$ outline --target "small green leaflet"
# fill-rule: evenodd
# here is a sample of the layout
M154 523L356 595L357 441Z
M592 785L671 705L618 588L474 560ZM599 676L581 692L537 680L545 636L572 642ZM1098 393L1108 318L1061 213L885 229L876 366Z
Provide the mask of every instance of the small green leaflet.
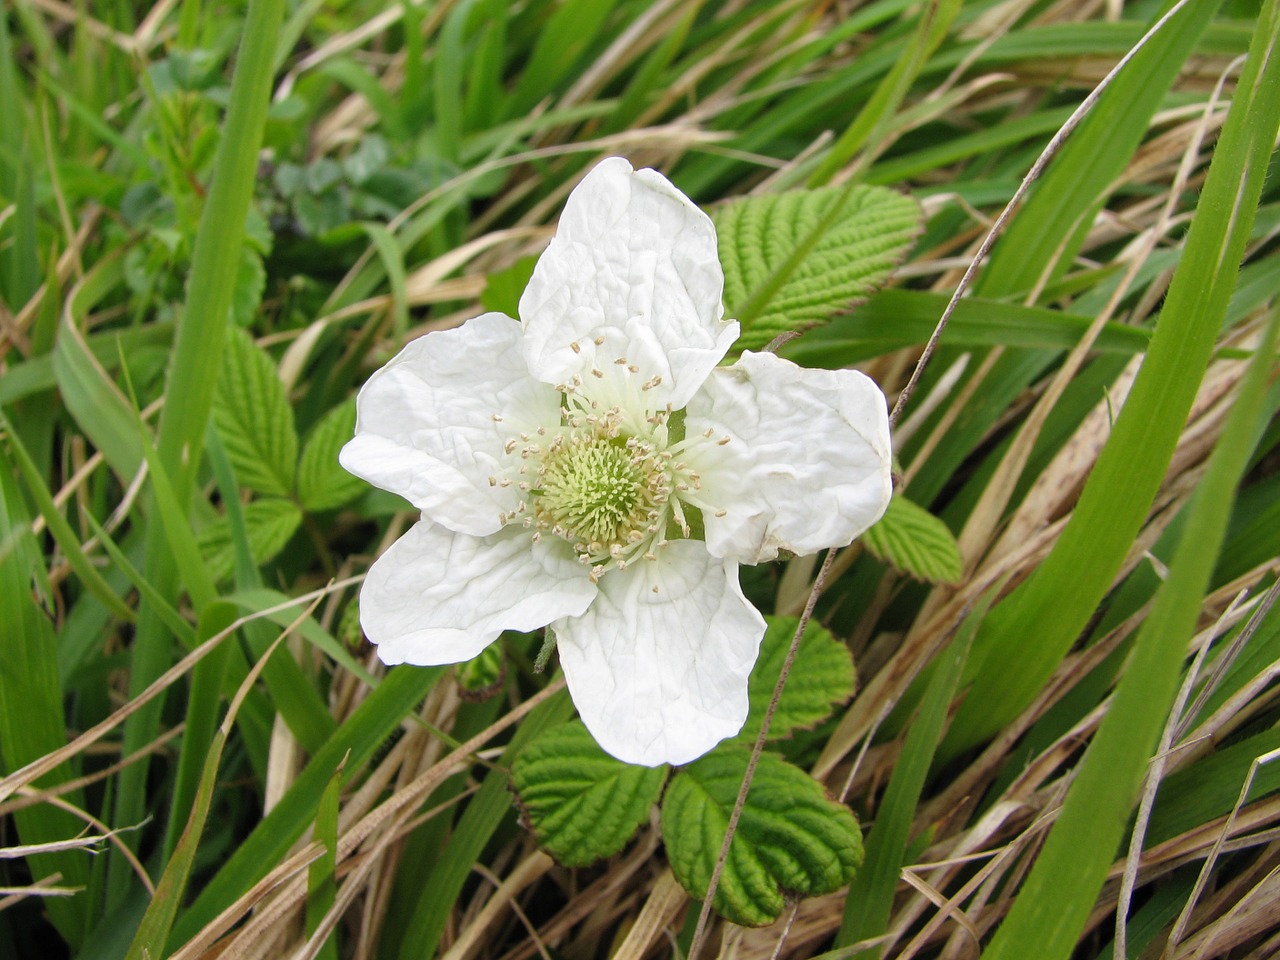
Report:
M957 583L962 575L963 565L956 540L944 522L909 500L895 494L882 518L862 536L862 543L870 553L899 570L917 579L933 583Z
M455 676L462 699L471 702L486 701L500 691L506 672L505 657L501 643L491 643L478 656L455 667Z
M819 895L837 890L849 882L864 859L860 829L848 808L829 799L820 785L802 770L767 752L760 758L713 903L717 912L734 923L756 927L774 922L785 906L785 894ZM704 899L751 752L745 748L722 746L681 770L668 787L662 810L662 832L672 870L683 887L696 899Z
M286 496L293 492L297 456L297 441L292 410L271 358L254 343L250 335L233 326L227 332L224 360L213 410L214 422L241 484L259 493Z
M667 776L667 767L650 768L626 764L604 753L580 721L574 720L544 733L521 752L512 766L512 779L525 820L536 835L540 846L565 866L584 866L618 852L646 820Z
M518 304L538 259L535 255L521 258L508 268L488 275L485 289L481 295L481 304L488 311L499 312L513 318L518 316Z
M782 739L796 730L812 728L827 718L835 705L845 702L852 695L855 685L855 671L850 651L820 625L810 620L803 636L789 676L770 726L770 740ZM768 628L762 641L760 654L749 680L750 711L738 741L747 744L754 743L799 620L793 617L767 617Z
M759 349L784 332L800 332L830 320L833 315L861 302L884 285L893 269L903 261L921 228L922 212L915 200L883 187L859 186L803 190L749 197L725 205L713 211L720 257L725 275L724 297L728 315L743 321L743 330L737 349ZM823 222L843 196L844 203L824 230Z
M256 500L243 507L244 522L251 556L255 564L260 566L273 558L282 550L302 522L302 513L292 501L271 497ZM199 534L198 541L200 550L210 574L216 582L228 579L234 567L234 549L231 541L230 524L225 516L221 516Z
M353 397L329 410L313 428L305 445L298 466L297 483L299 499L307 510L317 512L339 507L368 490L368 484L341 467L338 461L338 451L354 434L356 414L355 402Z

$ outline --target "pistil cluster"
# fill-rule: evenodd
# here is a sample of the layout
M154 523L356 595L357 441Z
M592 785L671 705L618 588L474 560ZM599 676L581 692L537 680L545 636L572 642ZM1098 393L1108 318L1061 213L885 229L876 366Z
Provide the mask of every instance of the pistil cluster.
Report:
M565 539L596 580L610 568L623 569L640 559L655 560L670 538L691 536L688 510L714 509L701 498L701 478L685 457L698 443L728 443L701 436L689 439L673 438L671 408L656 409L647 402L647 393L661 381L656 376L640 383L637 367L620 358L607 375L593 368L589 387L580 376L557 387L563 396L560 423L518 435L505 445L513 467L507 477L490 477L491 484L517 487L522 495L516 507L503 515L504 524L518 522L532 529L535 541L548 534Z

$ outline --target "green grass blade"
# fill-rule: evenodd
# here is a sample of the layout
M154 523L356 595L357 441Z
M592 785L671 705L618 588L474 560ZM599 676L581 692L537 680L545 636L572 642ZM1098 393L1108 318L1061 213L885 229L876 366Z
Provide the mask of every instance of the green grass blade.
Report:
M916 28L902 57L898 58L854 120L832 147L809 179L808 187L824 186L861 149L870 143L873 150L878 148L876 141L899 109L909 89L930 57L946 36L960 9L962 0L930 0L921 10Z
M1235 493L1251 453L1276 352L1280 313L1273 312L1264 339L1247 373L1192 506L1168 576L1136 640L1133 654L1107 715L1081 763L1064 805L1031 873L984 957L988 960L1013 960L1030 956L1051 960L1070 957L1121 841L1147 765L1173 701L1184 656L1198 623L1201 605L1227 525ZM1219 217L1232 214L1249 219L1280 117L1280 0L1270 0L1259 21L1257 43L1241 81L1242 96L1233 105L1230 122L1253 124L1257 137L1248 157L1240 158L1240 134L1224 130L1224 166L1243 159L1244 175L1237 203L1210 210ZM1224 197L1210 195L1212 171L1204 200L1211 203ZM1225 242L1218 252L1228 254L1232 246Z
M943 655L926 691L918 714L911 724L901 753L865 844L865 860L850 886L845 905L844 918L835 942L839 946L881 936L886 930L917 808L954 694L975 633L990 603L989 597L968 619ZM879 948L873 948L856 956L880 957Z
M55 540L65 555L69 563L86 588L116 615L129 622L135 619L134 611L120 598L85 554L78 537L56 505L37 468L7 417L0 411L0 425L8 434L13 457L28 489Z
M167 382L170 386L160 422L158 440L159 462L174 481L177 503L186 503L198 465L218 379L207 374L219 366L257 169L272 81L274 45L285 7L283 0L251 0L246 15L242 44L232 80L231 95L209 189L195 242L186 300L170 360ZM135 637L129 692L135 696L162 673L171 660L171 641L162 621L144 604ZM144 568L154 574L153 584L163 597L176 597L177 583L164 531L153 523L147 534ZM143 760L121 772L115 816L126 823L141 819L146 807L145 782L149 765ZM154 737L163 703L159 698L129 718L123 735L126 754L140 748ZM109 896L112 907L121 902L131 882L120 857L113 861Z
M223 642L196 665L193 670L186 714L186 724L178 757L164 849L166 862L173 856L191 812L201 803L200 794L205 758L211 750L216 734L218 707L222 697L227 668L233 649L233 642ZM239 612L233 605L218 601L205 607L200 616L195 642L202 643L225 630L238 618Z
M1018 714L1042 686L1103 598L1139 530L1164 475L1210 356L1232 293L1280 119L1280 63L1258 63L1262 53L1254 49L1238 87L1250 95L1234 100L1181 259L1173 278L1144 363L1067 526L1048 558L1019 589L990 614L975 646L975 658L986 659L948 735L942 754L948 757L980 741Z
M312 838L323 845L324 854L310 865L308 871L308 891L306 913L306 930L309 937L317 930L323 917L334 904L337 892L336 867L338 836L339 794L341 784L341 769L335 771L325 788L318 807ZM326 960L337 960L337 942L331 935L321 948L320 956Z
M506 769L495 769L490 772L468 806L452 835L450 842L440 854L412 914L400 951L400 960L422 960L434 956L454 903L480 855L504 817L512 812L510 777ZM541 731L563 721L572 715L573 705L566 692L562 691L530 713L521 724L503 754L504 765L509 766L521 749Z
M993 251L991 258L973 292L992 298L1030 291L1048 271L1048 280L1057 277L1071 263L1106 196L1140 144L1152 118L1219 5L1217 0L1195 0L1174 17L1127 65L1065 145Z
M326 785L345 759L344 784L359 771L439 678L444 668L401 667L392 671L314 756L279 803L257 825L175 923L175 942L185 942L284 858L291 846L313 821Z
M0 469L0 610L5 611L0 618L0 768L9 773L62 747L67 740L57 668L56 639L50 617L37 598L49 598L44 567L12 474L7 467ZM67 812L44 804L18 810L14 816L21 841L27 845L71 839L80 833L84 824ZM90 877L84 852L72 850L33 856L30 864L38 879L60 872L62 885L83 888ZM53 921L66 942L78 946L84 939L92 905L86 896L50 899L46 902ZM71 780L73 773L64 764L38 782L37 786ZM80 802L75 793L67 799Z

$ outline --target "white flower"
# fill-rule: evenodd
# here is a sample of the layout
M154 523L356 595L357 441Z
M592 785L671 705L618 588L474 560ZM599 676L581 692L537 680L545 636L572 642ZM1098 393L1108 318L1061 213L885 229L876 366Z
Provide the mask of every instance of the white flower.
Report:
M612 157L594 168L569 197L559 226L519 304L520 322L493 312L412 342L368 381L359 394L356 434L340 454L346 469L413 502L423 517L371 567L361 593L361 624L385 663L440 664L470 660L505 630L552 629L570 691L586 725L606 751L625 761L648 765L689 762L741 728L748 710L747 685L765 623L740 590L737 566L847 544L880 517L890 496L890 446L884 396L860 372L806 370L771 354L746 353L731 367L716 367L738 335L738 323L722 320L722 276L712 221L659 174Z

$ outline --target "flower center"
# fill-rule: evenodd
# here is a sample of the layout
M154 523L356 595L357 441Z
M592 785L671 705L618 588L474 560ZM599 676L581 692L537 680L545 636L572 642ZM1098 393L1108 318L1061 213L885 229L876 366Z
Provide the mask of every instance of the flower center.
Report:
M580 552L598 553L615 545L625 545L631 533L655 522L666 493L660 472L656 477L643 457L637 457L624 441L590 432L575 432L555 438L544 456L539 469L539 485L534 491L534 511L539 526L562 535L579 547Z
M550 533L568 542L595 580L612 567L620 569L641 558L653 560L669 538L694 536L686 511L707 510L724 513L702 498L700 476L683 458L693 447L718 442L708 435L683 439L680 415L645 402L644 394L658 379L630 385L630 368L621 386L609 391L607 383L595 384L587 397L581 378L559 388L564 396L560 422L508 440L505 451L511 458L505 476L490 476L490 485L506 487L514 485L522 492L515 509L504 512L503 523L519 522L532 530L535 541Z

